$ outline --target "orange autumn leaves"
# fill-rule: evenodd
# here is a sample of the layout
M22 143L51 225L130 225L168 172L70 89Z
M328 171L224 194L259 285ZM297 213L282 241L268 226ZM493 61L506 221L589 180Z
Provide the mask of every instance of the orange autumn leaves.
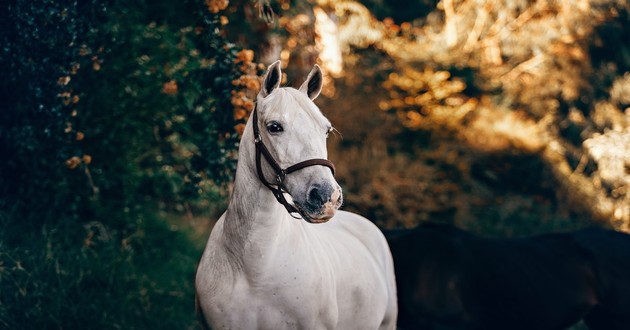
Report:
M234 129L240 136L244 129L246 121L254 106L254 98L260 87L260 79L256 72L260 69L265 68L253 62L254 58L254 51L247 49L243 49L237 53L234 61L241 74L238 78L232 81L234 88L231 93L231 103L233 106L233 116L235 123ZM205 5L210 13L215 14L226 9L229 4L229 0L206 0ZM180 92L178 83L174 78L162 84L161 93L169 95L175 95ZM220 16L221 25L225 25L229 23L225 16Z
M66 160L65 163L66 167L70 169L76 169L79 165L84 164L85 166L89 165L92 161L92 157L85 153L82 157L74 156ZM85 138L85 134L78 130L75 134L75 141L81 141ZM72 127L68 122L65 131L67 134L73 132Z
M237 53L234 62L237 66L241 74L238 79L231 81L235 88L232 90L231 103L234 107L233 112L236 124L234 128L237 133L241 135L244 129L246 120L253 109L254 105L254 98L260 87L260 78L257 74L258 69L265 68L254 62L254 50L243 49ZM180 91L176 80L170 80L162 85L162 93L169 95L175 95Z
M254 98L260 87L260 78L257 74L258 69L264 68L254 62L254 53L252 50L244 49L237 53L234 61L242 75L238 78L232 81L234 88L231 93L231 104L234 106L233 111L233 117L236 123L234 129L240 136L244 129L246 121L254 106ZM175 80L171 80L163 84L162 89L162 93L169 95L174 95L178 93L178 85Z
M178 86L176 81L175 80L171 80L163 84L162 91L162 93L169 95L173 95L177 94L178 90Z
M234 107L234 119L236 123L235 128L236 132L240 135L243 133L246 120L254 107L254 99L256 94L260 88L260 79L257 73L258 69L264 69L261 65L254 62L254 52L245 48L236 54L235 64L240 64L239 69L242 73L240 77L231 82L236 87L232 92L232 97L231 102Z
M68 74L60 77L56 80L58 85L64 89L57 95L61 100L62 104L70 109L70 117L77 117L77 111L74 107L79 103L80 99L79 95L73 94L71 86L69 85L72 79L71 76L75 75L80 67L79 63L73 63L70 68ZM69 158L64 162L67 168L74 169L83 164L87 165L91 163L92 159L90 155L85 154L81 157L75 156ZM81 131L75 130L72 123L69 120L65 125L64 132L67 134L74 134L74 141L83 141L86 135ZM86 46L82 46L80 55L85 56L89 54Z
M65 165L70 169L74 169L78 167L81 164L89 165L92 161L92 157L89 155L83 155L81 158L76 156L74 156L65 161Z
M206 0L205 3L208 9L211 13L216 14L220 11L226 9L229 4L229 0Z

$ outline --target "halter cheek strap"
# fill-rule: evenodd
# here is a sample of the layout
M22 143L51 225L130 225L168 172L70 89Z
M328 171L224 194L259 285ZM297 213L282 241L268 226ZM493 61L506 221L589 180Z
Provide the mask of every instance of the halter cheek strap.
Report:
M296 206L289 203L284 196L284 193L288 193L284 184L285 176L291 173L310 166L319 165L329 167L333 175L335 174L335 166L331 161L324 159L311 159L300 162L283 169L273 157L263 142L260 133L258 125L257 104L253 111L253 123L254 139L256 150L256 168L258 176L261 181L273 194L279 203L283 205L293 218L300 219L301 212ZM276 174L276 183L269 183L263 174L261 162L262 159L261 154Z

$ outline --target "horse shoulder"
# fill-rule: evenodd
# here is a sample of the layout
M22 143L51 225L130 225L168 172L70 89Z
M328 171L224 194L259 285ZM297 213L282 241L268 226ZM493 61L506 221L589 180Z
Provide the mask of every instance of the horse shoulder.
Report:
M213 228L197 268L195 283L196 295L198 300L199 306L202 311L207 312L211 309L218 309L217 312L222 312L221 309L225 308L234 293L243 282L239 272L239 264L234 259L230 257L230 252L225 244L223 234L223 229L225 214L217 222ZM221 302L225 299L225 303Z
M277 317L279 306L263 299L259 291L264 291L256 287L256 280L249 278L242 264L241 256L235 255L229 244L230 240L224 234L224 215L215 224L208 240L198 267L196 277L196 290L197 308L201 318L208 323L208 327L222 329L235 329L239 328L246 329L272 328L281 329L291 327L282 327L277 322L281 319Z

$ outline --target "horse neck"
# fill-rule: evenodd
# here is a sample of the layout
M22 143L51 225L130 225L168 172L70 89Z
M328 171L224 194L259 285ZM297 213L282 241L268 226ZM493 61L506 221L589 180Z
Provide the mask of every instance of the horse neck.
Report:
M276 246L274 243L278 236L278 231L285 226L289 226L292 219L282 205L278 203L271 191L263 185L257 175L255 160L255 148L251 131L251 119L247 125L239 149L239 155L233 190L224 220L223 229L226 247L237 258L243 259L248 253L245 248L254 249L258 252L264 252Z

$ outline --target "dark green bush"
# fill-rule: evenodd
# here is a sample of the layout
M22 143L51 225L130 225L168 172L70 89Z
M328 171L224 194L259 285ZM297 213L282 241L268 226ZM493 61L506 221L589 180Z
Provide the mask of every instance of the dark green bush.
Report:
M209 12L203 1L20 1L3 6L0 35L2 64L0 127L0 248L0 328L185 328L194 325L192 286L199 246L157 216L163 212L208 212L223 206L225 182L231 181L238 138L231 101L232 81L241 75L235 48L223 37L218 13Z
M61 99L60 95L70 94L73 87L58 79L70 75L71 64L78 60L80 44L85 43L90 21L96 18L103 8L92 3L87 3L82 7L70 1L41 1L37 2L18 1L6 6L7 11L3 13L1 32L2 51L1 64L4 72L0 90L3 107L0 113L0 153L5 161L0 164L0 212L2 221L19 216L21 223L40 223L68 213L67 203L75 197L72 191L73 177L62 164L78 149L72 143L72 136L63 132L71 122L68 103L70 98Z

